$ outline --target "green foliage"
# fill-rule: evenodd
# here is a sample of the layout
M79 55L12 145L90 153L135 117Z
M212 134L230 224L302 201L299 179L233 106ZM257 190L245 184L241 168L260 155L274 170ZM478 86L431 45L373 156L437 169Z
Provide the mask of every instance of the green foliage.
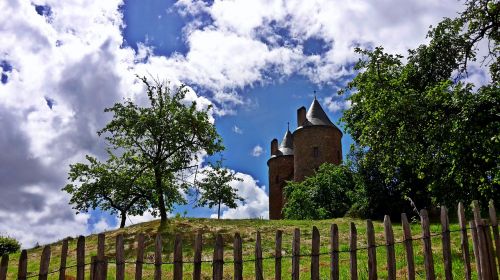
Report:
M211 208L217 205L218 207L218 220L220 217L221 204L222 204L230 208L236 208L237 206L236 200L243 201L245 200L237 195L237 189L233 188L229 183L236 181L243 181L241 178L237 177L233 171L222 167L222 162L218 161L215 165L211 165L211 168L205 170L204 173L205 177L198 184L199 188L201 191L201 195L198 201L197 205L202 207L207 206Z
M344 216L349 209L352 203L351 198L351 193L354 188L354 180L353 175L350 169L343 165L338 166L330 163L323 163L313 176L307 178L301 182L297 182L289 181L284 189L285 200L286 202L283 208L284 217L288 219L326 219Z
M2 256L6 254L9 254L14 253L19 251L21 246L19 242L15 239L10 237L4 236L0 236L0 256Z
M383 193L389 190L399 197L399 201L409 198L416 199L420 208L427 207L433 204L442 204L454 207L459 200L467 204L474 199L499 201L500 167L500 93L498 81L498 48L499 4L491 1L467 1L467 10L455 19L445 19L429 32L430 43L409 51L407 59L402 56L385 53L381 46L372 50L355 50L363 56L355 67L361 72L348 84L346 91L351 92L352 107L344 112L343 120L346 124L346 129L363 151L360 165L377 171L376 183L372 184L370 176L364 176L364 189L371 197L375 185ZM476 60L476 44L485 39L490 45L489 53L490 73L493 80L490 84L473 86L462 81L467 75L468 62Z

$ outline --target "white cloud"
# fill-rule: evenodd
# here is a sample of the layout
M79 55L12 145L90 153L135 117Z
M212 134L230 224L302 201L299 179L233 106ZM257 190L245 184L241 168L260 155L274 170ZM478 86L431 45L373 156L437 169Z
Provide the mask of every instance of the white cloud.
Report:
M258 157L263 153L263 149L260 145L256 145L253 149L251 154L253 155L251 156Z
M344 96L333 95L335 96L333 96L328 97L324 98L324 102L327 108L330 112L337 112L346 110L350 108L351 106L351 101L349 100L344 99Z
M232 129L233 132L237 134L243 134L243 130L239 127L235 125L234 125Z

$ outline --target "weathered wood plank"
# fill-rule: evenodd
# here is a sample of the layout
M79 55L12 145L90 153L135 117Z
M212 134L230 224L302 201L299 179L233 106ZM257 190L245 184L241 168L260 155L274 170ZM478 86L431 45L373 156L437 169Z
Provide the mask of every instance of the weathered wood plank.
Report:
M482 267L481 262L478 237L477 228L475 222L475 220L471 220L470 223L473 245L473 249L476 265L476 271L478 276L478 280L483 280L482 276L481 267Z
M319 264L320 242L320 236L318 228L315 226L313 226L312 237L311 258L311 280L319 280L320 276L319 271Z
M202 237L202 233L200 230L195 237L194 250L194 257L193 276L193 280L200 280L201 278L201 268L202 244L203 240Z
M212 279L217 280L222 280L223 276L223 270L224 258L223 260L224 252L223 253L224 249L223 239L221 234L217 234L214 250L213 261L213 275Z
M261 235L259 231L258 230L256 234L255 253L255 279L258 280L262 280L264 279L263 274L262 252L261 241Z
M120 234L116 236L115 248L116 254L115 253L116 271L116 280L124 280L125 278L125 267L124 246L124 239L123 234Z
M68 240L69 239L65 238L62 243L61 248L60 264L59 269L59 280L65 280L66 276L66 265L68 249Z
M330 234L330 279L333 280L339 280L339 236L338 227L335 223L331 225Z
M427 210L423 209L420 212L422 232L423 246L424 259L424 263L426 274L426 280L434 280L435 276L433 258L431 241L429 220Z
M6 254L2 256L0 264L0 280L6 280L8 267L9 257L9 256L10 255Z
M27 252L26 250L22 250L20 256L18 266L18 280L26 280L27 278Z
M352 221L350 224L350 248L349 246L350 252L350 274L351 280L356 280L358 279L357 266L357 230L355 225Z
M467 230L465 214L464 207L462 202L461 201L458 205L458 217L460 229L461 244L462 256L464 263L465 276L466 280L471 280L472 278L472 274L470 260L469 248Z
M490 230L490 226L488 225L486 220L482 222L485 224L484 232L487 246L489 263L490 271L491 275L491 279L496 280L498 280L498 276L496 266L495 256L492 239Z
M396 261L395 257L394 238L393 230L391 221L389 216L385 214L384 221L384 232L386 243L387 264L388 278L388 279L393 280L397 279L396 278Z
M180 234L177 234L174 241L174 280L182 280L183 278L183 263L182 242L182 238Z
M407 217L405 213L401 213L401 220L403 228L404 248L405 246L406 255L408 278L408 280L415 280L415 266L414 259L413 244L413 240L410 226Z
M296 228L294 230L292 245L292 280L297 280L299 279L300 269L300 229Z
M489 200L489 215L493 233L495 246L496 250L494 251L496 252L497 264L498 269L500 272L500 240L498 222L496 213L496 209L495 209L493 200Z
M445 280L453 280L452 269L452 260L451 251L450 236L449 225L448 212L445 206L441 206L440 221L441 219L441 230L442 244L443 260L445 275Z
M85 237L80 235L77 241L77 272L76 279L79 280L84 280L85 276Z
M155 247L154 264L155 268L154 273L154 279L157 280L161 280L162 276L162 239L161 234L159 231L156 235L155 242Z
M39 271L39 275L38 279L41 280L47 280L49 268L51 253L51 249L49 245L48 245L43 248L41 256Z
M281 280L282 274L282 236L283 232L281 230L277 230L276 232L275 241L275 280Z
M235 233L233 246L234 270L234 280L243 280L243 275L242 277L243 272L242 253L242 241L241 237L239 233Z
M139 233L136 238L137 242L136 254L135 273L135 280L142 280L142 273L144 254L145 243L145 238L144 234L140 233Z
M97 257L95 265L95 276L94 280L104 280L106 272L105 267L105 259L104 261L105 253L105 235L104 233L100 233L97 237L98 238Z
M474 217L477 233L478 240L479 256L481 264L481 269L482 279L492 279L492 274L490 270L489 254L487 246L485 231L485 225L482 220L480 213L479 203L476 199L473 203L473 209Z
M366 222L367 224L367 236L368 258L368 279L370 280L374 280L378 279L377 272L376 248L374 227L372 221L368 219Z

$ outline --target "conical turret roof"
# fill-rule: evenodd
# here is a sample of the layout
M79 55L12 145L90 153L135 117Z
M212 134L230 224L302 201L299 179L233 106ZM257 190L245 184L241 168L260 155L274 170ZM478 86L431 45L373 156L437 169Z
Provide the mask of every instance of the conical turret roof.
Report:
M287 131L284 136L279 147L279 151L283 154L281 155L293 155L293 136L289 129L287 129Z
M330 120L322 108L320 104L315 97L312 103L307 112L306 117L307 121L307 125L320 125L335 126Z

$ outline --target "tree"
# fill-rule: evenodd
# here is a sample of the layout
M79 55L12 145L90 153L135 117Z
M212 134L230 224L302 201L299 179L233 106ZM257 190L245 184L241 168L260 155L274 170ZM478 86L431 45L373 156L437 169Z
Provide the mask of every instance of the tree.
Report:
M146 177L142 174L136 174L121 159L110 154L110 158L104 163L100 162L95 158L90 156L86 156L87 160L90 164L79 163L70 165L69 179L72 183L66 185L63 189L72 196L69 203L73 205L73 208L79 211L86 212L91 209L99 208L105 211L109 211L113 214L118 213L121 219L120 228L125 227L126 218L127 214L136 215L141 215L149 208L149 204L142 192L140 185Z
M354 181L352 172L347 166L328 163L323 163L313 176L307 178L301 182L289 181L284 189L285 200L286 202L283 208L284 217L288 219L326 219L344 216L349 209L352 203L351 198L351 191L354 190Z
M198 184L198 186L201 191L201 196L198 201L197 206L203 207L208 205L211 208L216 205L218 206L217 215L218 213L217 219L220 219L221 206L222 204L230 208L236 208L238 200L242 202L245 200L237 194L237 189L232 187L229 183L237 181L243 181L241 178L237 177L233 171L222 167L222 161L218 161L215 165L212 165L207 169L204 172L205 177Z
M0 236L0 256L2 256L6 254L9 254L17 252L20 250L20 244L16 239L6 236Z
M184 98L189 89L183 85L174 90L168 84L157 81L151 83L145 78L141 78L148 96L149 106L143 107L136 104L131 100L126 100L122 103L118 103L104 111L114 113L112 120L97 134L104 134L112 149L126 151L127 161L134 166L134 173L138 174L144 172L151 175L150 184L141 184L141 192L159 214L163 223L167 220L167 211L171 209L175 203L184 203L181 192L182 188L187 188L187 184L178 181L179 174L195 166L201 152L211 155L224 149L221 139L214 126L210 121L208 114L210 107L204 110L198 110L195 102L186 105Z
M500 93L498 80L500 8L500 3L481 1L467 1L466 9L457 19L445 19L429 32L430 42L411 51L405 60L403 56L385 53L381 46L372 50L355 50L363 56L355 67L359 72L343 92L351 92L352 107L344 112L343 120L346 125L346 130L361 147L368 162L377 164L377 168L384 177L385 184L404 197L419 196L423 208L435 203L453 206L459 201L469 202L475 198L484 202L490 199L499 200L500 165ZM470 62L476 60L477 46L480 41L487 41L489 48L483 62L489 65L492 82L482 85L466 83Z

